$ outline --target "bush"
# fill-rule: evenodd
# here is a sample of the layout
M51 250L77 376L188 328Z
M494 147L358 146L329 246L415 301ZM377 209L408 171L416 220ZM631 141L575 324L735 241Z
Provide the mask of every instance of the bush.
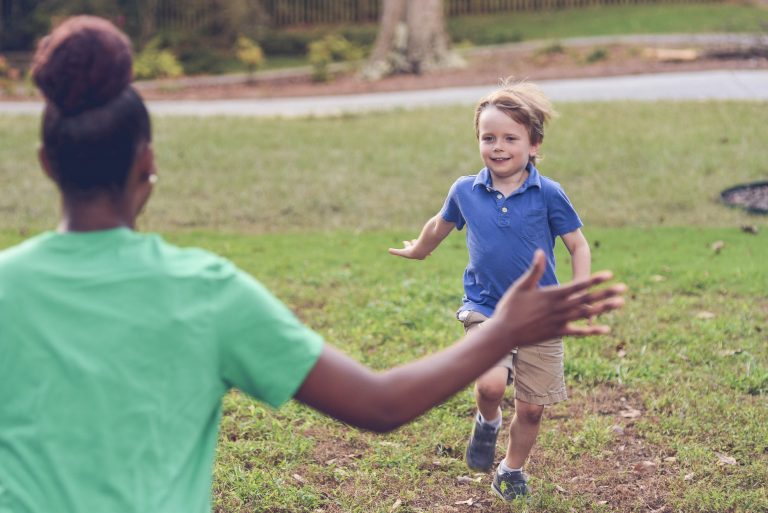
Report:
M265 60L262 48L252 40L244 36L239 36L235 46L235 53L238 58L246 67L251 74L263 66Z
M285 29L269 31L257 40L267 55L306 55L309 51L310 44L314 41L320 40L326 37L337 35L342 37L354 45L363 48L368 48L372 46L376 37L378 26L374 24L367 24L356 26L324 26L304 28L300 30L292 29Z
M160 49L159 40L154 40L149 42L142 51L135 57L133 69L135 79L175 78L184 75L184 70L174 53L166 49Z
M330 77L330 65L334 62L353 62L361 60L364 55L363 49L351 43L344 37L340 35L327 35L322 39L309 43L308 60L313 70L313 79L316 81L327 81Z

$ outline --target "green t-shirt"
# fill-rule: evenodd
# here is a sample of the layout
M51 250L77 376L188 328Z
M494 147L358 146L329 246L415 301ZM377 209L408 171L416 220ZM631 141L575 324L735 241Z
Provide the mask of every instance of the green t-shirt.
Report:
M0 512L201 513L210 511L212 470L223 394L233 386L275 407L290 399L315 364L322 348L322 338L303 325L259 283L226 260L201 250L176 248L154 235L139 234L126 228L86 233L46 233L0 253Z

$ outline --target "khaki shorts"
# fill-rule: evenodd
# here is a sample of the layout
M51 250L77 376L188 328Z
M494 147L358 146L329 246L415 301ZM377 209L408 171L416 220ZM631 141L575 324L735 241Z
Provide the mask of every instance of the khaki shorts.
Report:
M562 339L556 339L532 345L516 348L496 364L509 370L507 385L514 383L515 387L515 398L525 402L537 405L550 405L566 400L567 396L564 379L564 348ZM466 333L478 328L489 318L479 312L471 311L461 311L456 317L462 322Z

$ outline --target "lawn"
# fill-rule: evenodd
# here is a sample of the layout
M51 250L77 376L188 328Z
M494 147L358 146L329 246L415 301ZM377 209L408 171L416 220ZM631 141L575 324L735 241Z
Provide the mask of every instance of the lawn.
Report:
M566 367L570 400L547 410L542 433L527 468L534 478L535 497L515 512L755 512L768 510L768 302L767 219L724 207L717 199L720 190L737 183L767 178L768 104L747 102L615 103L556 105L561 114L546 134L542 171L562 183L585 221L585 233L592 244L594 269L609 268L632 288L626 309L603 319L614 328L610 337L567 341ZM438 210L453 179L479 169L469 107L302 120L156 119L154 137L162 181L141 224L179 244L201 246L227 256L260 279L327 340L379 370L446 347L462 334L453 316L461 295L461 275L466 259L462 233L452 234L431 258L419 263L388 256L386 249L416 235L421 223ZM489 494L490 477L469 472L461 461L474 404L468 389L399 431L382 437L348 428L294 403L276 413L234 391L227 395L215 470L214 507L219 512L369 512L510 511ZM54 224L57 198L36 167L37 121L27 117L0 117L1 248ZM569 279L568 254L558 245L560 279ZM758 234L744 232L741 226L756 226Z

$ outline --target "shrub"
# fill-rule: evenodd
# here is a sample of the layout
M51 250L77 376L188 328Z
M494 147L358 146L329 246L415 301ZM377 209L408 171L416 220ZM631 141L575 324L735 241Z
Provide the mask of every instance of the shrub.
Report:
M604 48L599 48L599 47L592 50L586 57L586 63L592 63L604 60L608 57L608 51Z
M134 78L139 79L170 78L175 78L183 75L184 71L182 66L174 53L169 50L160 48L159 41L155 39L149 42L141 52L134 58Z
M327 81L330 77L330 65L334 62L353 62L358 61L363 58L364 53L361 48L351 43L344 36L331 34L326 36L322 39L309 43L308 60L313 70L313 79L316 81Z
M251 75L257 70L263 66L265 60L262 48L252 40L244 36L239 36L235 46L235 52L237 57L246 67Z

